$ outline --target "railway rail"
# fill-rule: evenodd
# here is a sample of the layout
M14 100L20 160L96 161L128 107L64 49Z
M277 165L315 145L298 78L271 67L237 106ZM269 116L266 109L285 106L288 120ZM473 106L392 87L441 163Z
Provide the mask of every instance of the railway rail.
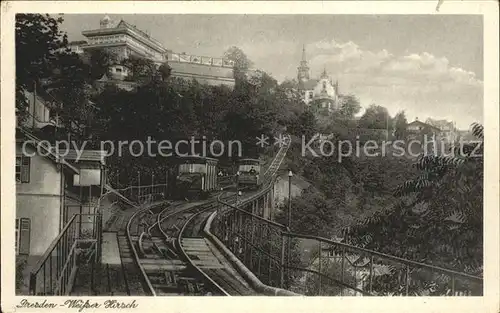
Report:
M219 257L215 255L201 234L205 222L217 207L217 199L210 200L187 203L177 203L163 207L141 209L132 216L127 227L127 234L131 250L142 277L142 284L146 295L158 296L201 295L216 295L253 294L245 284L231 276L235 274L228 271ZM226 192L218 195L226 201L231 201L236 195L230 195Z
M224 263L225 258L212 249L209 242L202 236L202 230L208 217L217 209L221 202L232 203L236 202L236 194L222 191L208 200L193 202L180 202L161 207L139 209L130 219L127 225L126 233L131 253L142 277L142 284L146 295L155 296L184 295L255 295L256 293L232 267ZM287 149L282 147L264 174L265 180L269 181L279 168ZM250 193L244 198L251 197L258 192ZM132 234L135 229L135 235Z

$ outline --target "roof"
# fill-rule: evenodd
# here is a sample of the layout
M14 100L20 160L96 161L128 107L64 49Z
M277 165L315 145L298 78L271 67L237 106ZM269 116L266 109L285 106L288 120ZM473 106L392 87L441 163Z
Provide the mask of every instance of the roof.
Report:
M436 131L442 131L438 128L423 122L416 120L412 122L407 125L407 127L411 125L420 125L424 127L432 129Z
M16 134L20 133L22 136L21 140L26 140L27 143L33 146L38 150L38 148L42 148L48 154L39 154L46 157L57 164L61 164L67 169L77 174L80 173L78 169L67 162L60 155L55 153L53 150L54 147L48 147L48 148L41 144L42 141L27 130L18 126L16 129Z
M85 150L81 151L73 150L67 150L65 151L61 151L64 153L61 153L61 157L67 160L75 161L77 163L83 161L96 162L100 162L101 164L105 164L105 159L107 151L101 150Z
M426 121L427 124L434 126L441 129L447 129L445 128L452 129L454 128L454 123L450 121L444 120L435 120L431 118L428 118Z
M245 159L240 159L239 162L244 161L249 161L260 162L260 159L247 158Z
M314 89L314 87L318 84L319 80L317 79L311 79L304 82L300 82L299 85L299 89L304 90L310 90Z
M213 161L218 162L218 160L214 158L200 156L192 155L182 156L180 155L176 157L180 160L195 160L200 162L205 161Z

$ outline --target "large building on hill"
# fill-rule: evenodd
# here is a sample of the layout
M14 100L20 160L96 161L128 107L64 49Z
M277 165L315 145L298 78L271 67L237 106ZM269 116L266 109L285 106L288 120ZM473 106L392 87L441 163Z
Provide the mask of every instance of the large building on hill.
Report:
M189 55L184 53L175 53L167 49L158 41L145 32L130 24L122 20L116 23L106 16L100 22L100 29L86 30L81 33L87 38L87 42L76 42L70 45L71 50L77 53L89 51L97 49L103 49L113 53L117 59L117 64L112 66L110 76L103 79L108 82L111 80L124 81L127 75L125 72L129 70L122 67L120 61L131 56L135 56L149 59L155 62L158 66L166 62L172 69L171 76L186 79L195 79L202 84L234 86L233 62L222 58L217 58L193 55Z
M316 112L325 113L333 112L339 108L339 101L338 82L334 83L327 73L325 69L319 78L315 79L310 77L310 70L306 56L305 46L303 48L302 55L302 59L298 68L297 81L298 79L298 88L303 98L303 101Z
M84 44L80 47L84 50L99 49L105 49L110 52L114 53L119 60L127 58L133 55L147 58L159 63L165 62L165 55L167 51L158 41L152 38L146 33L140 30L134 26L122 20L116 23L106 16L100 22L100 29L86 30L81 33L87 38L87 44Z

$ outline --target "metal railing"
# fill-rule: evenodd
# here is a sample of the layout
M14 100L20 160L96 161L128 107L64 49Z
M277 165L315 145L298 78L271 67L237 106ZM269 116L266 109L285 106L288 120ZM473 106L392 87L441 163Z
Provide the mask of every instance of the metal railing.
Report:
M324 238L293 233L289 232L285 226L265 219L233 205L222 202L212 226L212 233L264 283L274 287L285 288L294 292L306 295L348 295L355 296L359 295L410 296L420 295L425 296L482 296L483 278L431 265L413 261L331 240ZM239 206L244 206L244 201Z
M220 201L220 206L214 219L211 226L212 233L249 269L264 283L270 286L282 288L282 282L281 284L283 267L282 250L284 236L281 234L287 230L285 226L275 223L257 215L246 211L226 202ZM239 204L249 203L244 201Z
M308 295L351 295L402 296L459 296L482 295L483 281L482 277L475 276L378 252L315 236L284 232L283 234L293 245L292 252L295 256L286 266L287 270L288 286L291 290Z
M167 199L168 193L167 184L163 183L163 184L148 185L140 186L129 186L125 188L117 189L115 190L131 201L136 204L146 203L150 203L155 201L159 201Z
M29 289L30 295L68 295L71 291L78 265L79 258L83 256L80 252L80 244L85 242L91 246L92 253L90 254L91 262L95 262L100 259L100 254L102 217L100 213L94 214L74 214L57 237L53 241L40 260L39 260L30 274L30 280Z

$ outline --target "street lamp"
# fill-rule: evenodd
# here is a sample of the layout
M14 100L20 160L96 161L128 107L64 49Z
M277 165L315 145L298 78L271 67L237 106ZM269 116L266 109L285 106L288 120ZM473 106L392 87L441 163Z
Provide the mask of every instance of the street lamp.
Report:
M243 196L242 195L242 193L243 192L239 191L238 190L236 203L238 204L238 203L239 199L238 201L239 197Z
M238 203L239 189L239 179L240 173L241 172L237 171L236 176L236 204Z
M137 171L138 175L138 200L140 203L141 189L141 184L140 175L140 171Z
M288 219L287 221L289 229L291 230L291 182L293 174L291 170L289 170L288 175Z

